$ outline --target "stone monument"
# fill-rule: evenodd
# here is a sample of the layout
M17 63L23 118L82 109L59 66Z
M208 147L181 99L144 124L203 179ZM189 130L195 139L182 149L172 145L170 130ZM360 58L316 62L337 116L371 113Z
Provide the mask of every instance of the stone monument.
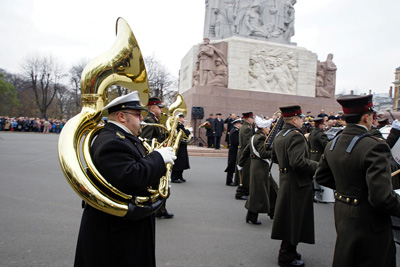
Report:
M270 116L278 110L280 106L296 104L301 105L304 111L311 111L317 115L321 109L337 112L341 108L334 99L335 91L336 67L332 60L333 55L329 54L325 62L319 62L316 54L291 42L291 38L294 34L295 8L296 0L205 0L206 9L203 42L192 47L182 60L179 81L179 92L184 96L189 109L194 106L204 108L205 118L211 113L220 112L226 118L232 113L239 114L250 111L258 115ZM191 117L190 111L187 120Z

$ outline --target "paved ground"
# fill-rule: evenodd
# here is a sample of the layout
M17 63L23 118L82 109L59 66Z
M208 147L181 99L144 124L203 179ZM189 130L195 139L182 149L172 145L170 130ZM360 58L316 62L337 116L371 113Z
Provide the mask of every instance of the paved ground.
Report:
M72 266L81 214L80 199L71 188L61 172L57 155L58 136L53 134L9 133L0 132L0 266ZM172 185L172 195L167 203L167 209L175 214L175 218L157 220L157 266L195 266L277 266L277 255L280 242L270 238L272 222L267 215L259 215L263 225L258 226L245 223L245 214L244 201L234 199L235 188L224 186L226 158L190 157L191 169L183 173L188 183ZM307 266L331 266L335 235L333 223L333 204L315 204L316 245L300 244L298 248ZM398 254L397 263L400 267L400 258ZM273 171L277 176L275 167Z

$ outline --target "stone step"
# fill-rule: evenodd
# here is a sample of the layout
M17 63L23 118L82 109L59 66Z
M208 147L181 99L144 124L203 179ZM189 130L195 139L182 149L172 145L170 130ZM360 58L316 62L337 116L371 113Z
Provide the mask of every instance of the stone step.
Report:
M210 148L201 147L193 145L189 145L188 148L188 154L189 156L208 157L228 157L228 149L226 148L222 148L218 150L217 150Z

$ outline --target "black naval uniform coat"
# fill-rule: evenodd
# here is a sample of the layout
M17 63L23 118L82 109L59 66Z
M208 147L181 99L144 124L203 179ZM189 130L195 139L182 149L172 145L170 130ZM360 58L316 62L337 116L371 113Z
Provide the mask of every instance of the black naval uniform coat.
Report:
M147 143L151 144L151 139L156 138L159 143L163 142L165 139L165 135L162 129L163 128L152 126L145 126L143 127L142 128L142 133L139 135L143 138L144 138L148 139ZM159 124L159 122L157 118L152 112L149 112L143 120L143 122L148 123L152 123Z
M154 214L137 221L132 221L108 214L86 205L82 217L75 257L75 266L155 266L155 219ZM158 187L159 180L167 171L162 156L156 152L146 155L146 151L139 139L109 121L101 131L91 147L91 153L95 165L106 180L123 192L131 195L148 196L146 188L150 186Z
M228 156L228 165L226 169L225 168L225 172L232 173L232 175L235 171L236 167L236 162L237 154L239 143L239 128L238 128L234 126L231 130L229 136L230 142Z
M326 145L329 141L328 137L322 129L314 128L310 133L308 139L310 147L310 152L311 154L310 159L319 162L320 159L323 153L324 149Z
M237 155L237 160L239 160L244 149L247 145L254 134L254 129L252 125L251 125L246 121L244 121L242 126L239 131L239 143ZM246 195L248 195L249 186L250 174L250 158L248 158L242 167L243 167L242 172L241 170L243 188ZM235 173L235 184L239 184L239 175Z
M271 150L267 151L264 146L264 142L266 138L265 134L260 130L258 130L244 150L238 163L241 167L247 159L250 158L250 178L249 197L245 204L245 208L250 211L256 213L270 213L271 206L270 199L270 193L271 183L273 181L275 190L274 195L277 190L277 184L270 178L269 167L270 163L265 160L270 160L271 156ZM276 204L274 200L272 204Z
M336 190L334 211L337 236L333 262L333 266L341 267L360 266L366 267L371 266L396 266L395 255L396 251L392 233L390 215L400 217L400 197L392 191L390 167L390 150L388 145L383 141L371 136L364 137L354 146L350 153L348 152L349 146L354 137L368 133L367 129L359 125L353 124L348 124L333 146L332 145L333 140L327 145L316 174L316 180L320 184Z
M271 236L272 239L284 240L289 242L295 246L300 242L315 244L314 223L313 200L313 186L312 181L314 173L318 165L318 163L309 159L309 151L306 139L299 129L295 126L286 122L280 132L274 140L272 152L272 161L278 163L280 172L279 187Z
M182 171L188 169L190 169L188 152L187 149L187 142L183 141L180 142L179 148L177 152L177 158L174 163L172 171ZM182 130L186 135L186 136L190 136L190 131L186 129L182 123L178 122L178 126L177 129L178 131Z

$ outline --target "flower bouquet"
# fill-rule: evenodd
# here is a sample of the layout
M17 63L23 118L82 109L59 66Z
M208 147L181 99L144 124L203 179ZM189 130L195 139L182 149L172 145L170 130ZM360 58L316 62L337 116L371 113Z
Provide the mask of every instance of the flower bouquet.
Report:
M205 121L203 124L199 125L199 128L212 129L212 127L209 121Z

